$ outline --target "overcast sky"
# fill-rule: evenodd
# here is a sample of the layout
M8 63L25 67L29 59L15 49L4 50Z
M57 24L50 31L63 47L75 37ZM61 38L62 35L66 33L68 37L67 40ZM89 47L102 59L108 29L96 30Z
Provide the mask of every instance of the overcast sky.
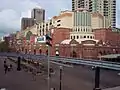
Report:
M71 1L73 0L0 0L1 1L0 4L0 36L4 36L3 35L17 31L21 30L20 29L20 21L21 17L30 17L31 9L35 7L37 7L44 8L46 11L46 19L49 19L47 18L60 14L58 13L62 10L68 9L71 10ZM117 27L120 27L120 5L117 5ZM117 4L119 4L120 2L120 0L117 0Z

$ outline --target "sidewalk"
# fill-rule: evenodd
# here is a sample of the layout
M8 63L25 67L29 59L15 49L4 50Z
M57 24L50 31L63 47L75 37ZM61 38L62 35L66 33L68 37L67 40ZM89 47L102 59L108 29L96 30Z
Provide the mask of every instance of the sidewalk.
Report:
M24 70L19 71L15 70L18 68L16 67L17 65L13 63L9 60L7 60L7 63L10 63L8 64L12 63L13 65L13 71L7 72L7 74L4 74L4 68L3 63L4 65L4 59L0 57L0 88L6 88L8 90L45 90L48 88L46 87L47 83L45 81L40 78L40 76L38 77L37 75L36 80L37 81L33 81L32 74L28 73L29 72L24 72Z

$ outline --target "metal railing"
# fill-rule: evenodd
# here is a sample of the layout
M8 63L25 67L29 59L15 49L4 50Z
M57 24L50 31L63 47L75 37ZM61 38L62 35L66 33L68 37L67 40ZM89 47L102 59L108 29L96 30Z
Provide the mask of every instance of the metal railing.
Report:
M59 61L64 63L68 63L82 65L80 64L86 65L98 67L110 69L116 70L120 70L120 63L116 63L107 61L97 60L90 60L75 58L70 58L64 57L54 56L50 56L50 60L53 61ZM21 57L28 58L29 57L34 60L36 59L37 60L47 60L47 56L45 55L39 55L29 54L15 53L0 53L0 56L17 57L20 56Z

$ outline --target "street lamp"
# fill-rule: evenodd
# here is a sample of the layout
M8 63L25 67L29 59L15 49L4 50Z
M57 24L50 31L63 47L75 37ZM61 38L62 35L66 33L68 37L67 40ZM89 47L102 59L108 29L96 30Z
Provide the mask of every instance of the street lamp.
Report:
M59 90L63 90L61 89L62 85L62 74L63 66L60 66L60 83Z
M48 56L47 54L48 62L48 90L50 90L50 49L51 43L49 42L48 43L46 42L48 46ZM53 38L49 37L53 32L53 26L51 26L49 33L48 31L48 36L46 36L46 39L48 39L48 41L51 41L52 39ZM51 30L52 30L52 31L51 32Z

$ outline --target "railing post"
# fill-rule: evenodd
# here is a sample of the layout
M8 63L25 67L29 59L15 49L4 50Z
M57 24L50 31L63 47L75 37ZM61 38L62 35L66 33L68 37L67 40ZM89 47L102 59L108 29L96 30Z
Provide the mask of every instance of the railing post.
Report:
M100 80L100 67L96 67L95 70L95 88L92 90L102 90L99 88Z

